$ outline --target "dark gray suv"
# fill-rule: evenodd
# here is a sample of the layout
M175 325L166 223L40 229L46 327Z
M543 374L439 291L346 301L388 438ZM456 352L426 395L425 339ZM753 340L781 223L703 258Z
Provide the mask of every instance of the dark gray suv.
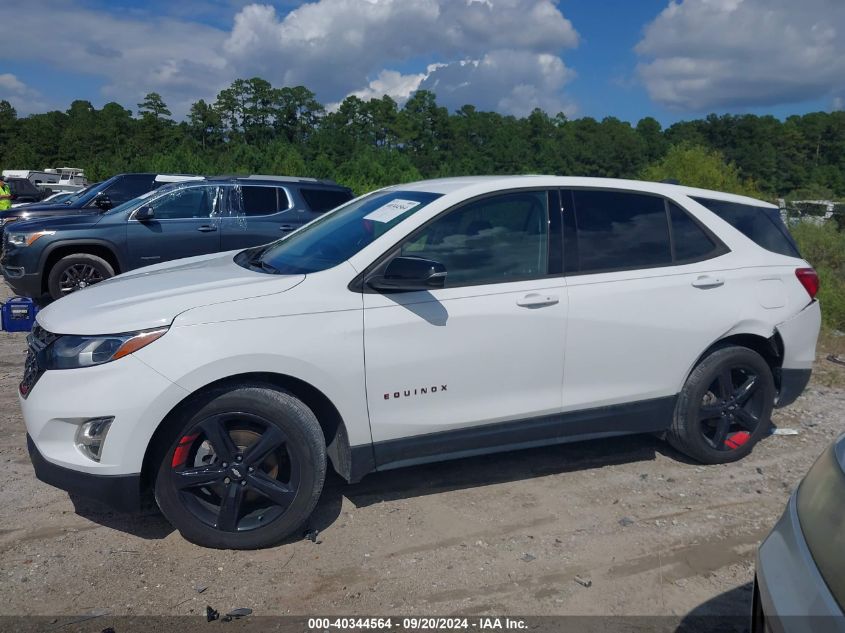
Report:
M170 260L261 245L275 240L353 198L352 190L327 180L266 176L205 178L165 185L102 213L89 213L14 222L4 233L0 263L5 280L17 294L37 298L47 294L54 299L129 270Z

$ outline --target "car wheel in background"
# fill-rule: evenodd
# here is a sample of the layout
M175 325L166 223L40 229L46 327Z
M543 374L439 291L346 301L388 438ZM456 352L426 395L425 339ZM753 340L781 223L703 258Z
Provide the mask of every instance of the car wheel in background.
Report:
M701 361L691 373L680 393L667 439L674 448L705 464L720 464L738 460L750 453L754 445L769 432L776 391L770 367L758 353L745 347L732 346L718 349Z
M188 540L207 547L233 549L252 549L274 545L301 527L313 511L322 490L326 468L325 440L319 423L311 410L290 393L263 385L244 384L202 395L167 430L158 445L155 498L163 514Z
M115 275L113 267L105 260L95 255L81 253L66 256L59 260L51 269L48 278L48 290L52 299L56 300L71 293L109 278Z

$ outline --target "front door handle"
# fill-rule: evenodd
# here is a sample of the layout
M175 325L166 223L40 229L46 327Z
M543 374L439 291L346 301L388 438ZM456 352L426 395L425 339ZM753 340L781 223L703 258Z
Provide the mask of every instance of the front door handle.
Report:
M559 303L559 297L555 295L535 293L530 293L517 300L517 305L524 307L541 307L553 305Z
M212 232L217 231L217 227L212 225L204 225L197 228L197 231L202 232Z
M693 287L704 289L719 287L725 284L724 279L707 275L701 275L691 283Z
M295 229L295 226L290 224L283 224L279 227L281 231L291 231Z

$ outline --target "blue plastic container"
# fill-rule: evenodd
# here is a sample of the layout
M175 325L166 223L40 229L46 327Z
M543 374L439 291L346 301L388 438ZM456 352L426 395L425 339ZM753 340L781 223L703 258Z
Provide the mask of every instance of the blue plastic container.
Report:
M2 324L2 329L9 332L27 332L31 330L34 324L36 315L38 311L38 307L31 298L13 297L6 302L0 305L0 321Z

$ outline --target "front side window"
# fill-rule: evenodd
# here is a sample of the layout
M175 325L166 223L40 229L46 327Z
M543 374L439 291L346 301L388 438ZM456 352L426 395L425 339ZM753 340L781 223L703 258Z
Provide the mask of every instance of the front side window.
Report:
M644 268L672 264L672 256L667 217L664 201L661 197L630 192L595 190L573 190L578 248L578 271L585 273L625 269Z
M386 190L373 193L326 214L297 231L269 245L246 250L239 254L235 260L238 264L251 269L274 274L306 274L329 269L347 260L392 228L441 196L440 194L426 192Z
M207 219L214 214L217 191L217 187L209 186L194 186L177 188L154 200L150 204L154 212L154 219L159 220L184 219Z
M241 198L241 209L244 216L259 216L270 215L289 208L288 198L286 192L281 188L269 186L240 186Z
M547 193L543 191L499 195L472 202L437 218L401 246L399 255L434 260L444 265L447 272L446 287L452 287L488 283L502 283L521 279L541 277L548 274L548 222Z

